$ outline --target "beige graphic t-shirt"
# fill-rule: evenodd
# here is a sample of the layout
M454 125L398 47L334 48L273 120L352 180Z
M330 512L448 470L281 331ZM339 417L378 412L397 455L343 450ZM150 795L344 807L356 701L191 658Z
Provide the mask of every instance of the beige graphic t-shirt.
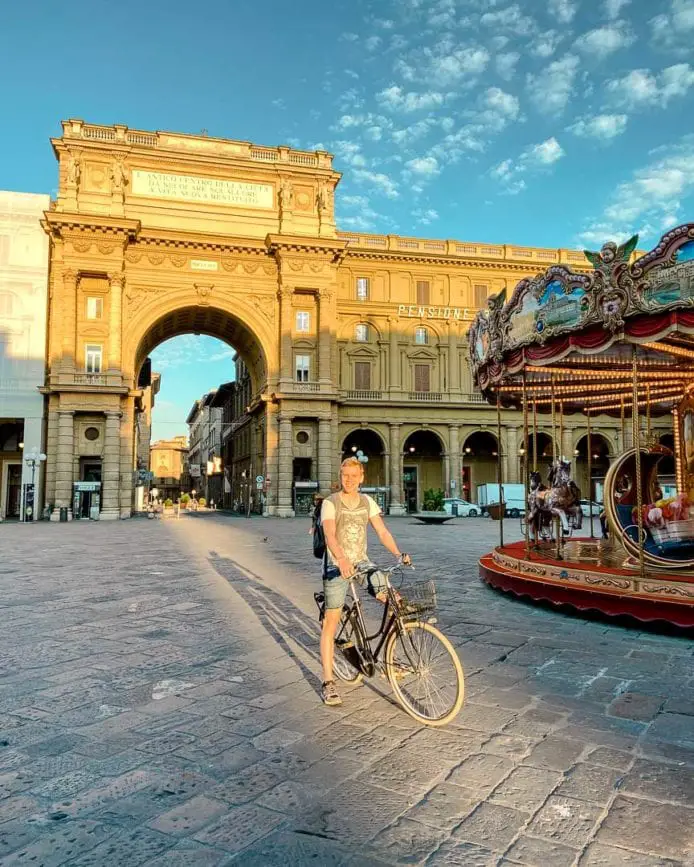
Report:
M338 493L324 499L321 510L321 521L336 520L336 537L346 556L354 564L367 560L367 531L369 522L371 518L381 513L379 506L372 498L361 493L359 502L355 508L349 508L342 499L342 495ZM329 549L327 549L328 565L338 565Z

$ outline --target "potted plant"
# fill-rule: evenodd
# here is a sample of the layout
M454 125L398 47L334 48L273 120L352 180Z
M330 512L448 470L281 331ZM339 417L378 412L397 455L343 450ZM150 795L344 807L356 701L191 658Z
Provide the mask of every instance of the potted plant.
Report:
M206 506L206 500L204 497L200 497L198 500L198 502L199 506L204 507Z

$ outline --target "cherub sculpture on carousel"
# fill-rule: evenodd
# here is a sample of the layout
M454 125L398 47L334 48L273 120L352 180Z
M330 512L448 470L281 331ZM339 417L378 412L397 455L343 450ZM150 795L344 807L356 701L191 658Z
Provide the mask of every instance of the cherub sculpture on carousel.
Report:
M580 502L581 498L581 491L571 477L571 463L563 458L558 458L553 463L548 475L549 488L542 483L540 473L536 471L530 473L530 480L528 496L528 522L533 542L547 541L552 539L552 520L554 516L559 519L562 537L570 535L571 531L582 527L583 515Z

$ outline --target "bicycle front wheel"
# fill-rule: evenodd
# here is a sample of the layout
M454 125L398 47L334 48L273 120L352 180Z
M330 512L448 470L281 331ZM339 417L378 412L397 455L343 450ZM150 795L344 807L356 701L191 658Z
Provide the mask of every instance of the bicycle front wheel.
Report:
M354 623L350 615L350 608L345 605L342 611L341 617L334 644L334 651L333 670L337 677L344 683L357 684L363 680L363 674L358 665L359 657L357 649L360 645L360 636L355 628Z
M424 622L407 622L402 624L402 635L396 628L391 631L385 649L386 671L396 697L407 713L418 721L431 726L442 726L450 722L458 713L464 701L464 675L460 660L450 641L436 627Z

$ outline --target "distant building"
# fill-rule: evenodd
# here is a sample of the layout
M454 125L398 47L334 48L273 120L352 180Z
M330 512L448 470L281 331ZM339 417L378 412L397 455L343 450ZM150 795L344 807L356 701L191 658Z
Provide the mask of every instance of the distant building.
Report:
M44 429L44 398L39 389L44 385L46 335L49 241L41 227L40 220L50 204L49 196L28 193L0 192L0 520L24 518L34 520L40 517L42 504L43 463L38 456L45 450Z
M216 389L205 394L193 404L186 421L189 427L188 467L191 479L191 489L195 489L197 498L204 497L208 503L213 500L218 505L222 499L221 439L222 425L222 408L213 405Z
M223 475L222 497L224 507L247 510L250 504L251 511L263 512L263 491L258 489L255 478L262 473L262 461L253 459L257 451L257 442L253 440L258 434L257 423L248 411L252 395L251 379L247 367L237 353L234 357L235 371L235 381L219 385L213 405L222 409L221 451Z
M186 435L182 435L165 440L158 440L150 445L149 465L154 477L151 484L151 489L157 489L159 498L164 500L170 498L175 502L182 493L186 493L189 487L186 469L186 460L188 449L188 444Z

